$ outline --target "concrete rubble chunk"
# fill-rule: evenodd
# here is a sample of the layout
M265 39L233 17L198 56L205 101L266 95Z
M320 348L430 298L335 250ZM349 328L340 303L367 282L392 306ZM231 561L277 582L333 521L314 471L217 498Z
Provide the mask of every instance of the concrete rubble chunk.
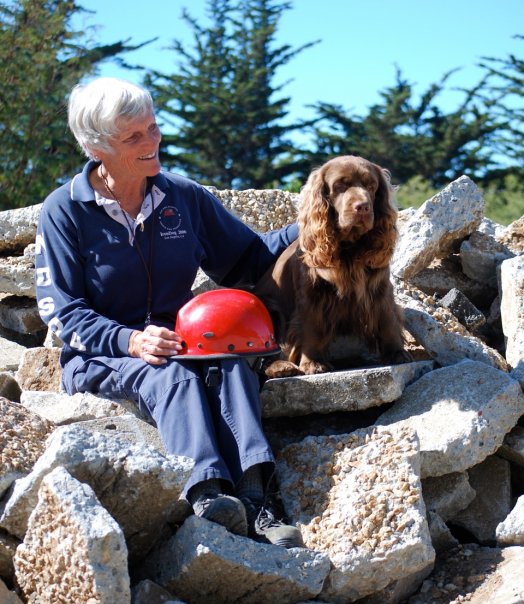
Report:
M511 508L511 491L509 462L493 454L481 463L468 470L469 481L476 494L469 506L451 518L450 522L469 531L480 544L490 545L495 542L497 525L503 521L509 513Z
M501 286L501 315L503 331L506 339L506 359L513 369L514 377L524 384L524 254L502 262L500 274Z
M47 328L40 317L35 299L33 298L18 296L5 296L0 303L0 323L3 327L12 331L24 334L44 334Z
M524 546L524 495L521 495L517 500L516 504L505 519L496 527L496 536L497 542L501 545L517 545Z
M7 579L11 582L14 576L13 558L20 541L12 536L0 530L0 577ZM0 602L2 602L1 597Z
M376 425L392 425L407 426L416 431L420 442L421 468L422 478L463 471L479 463L498 449L502 443L505 435L516 425L524 407L524 396L518 382L505 373L482 363L466 360L451 366L438 369L423 376L415 383L407 387L397 402L376 420Z
M28 518L36 504L38 489L44 476L57 466L63 466L76 479L91 486L102 504L121 526L126 538L130 556L133 560L146 554L159 537L168 517L175 507L184 485L192 471L193 461L182 457L165 457L156 449L147 445L133 445L120 436L92 432L78 425L58 427L48 441L46 449L28 476L17 481L0 519L0 524L12 534L22 538L26 531Z
M395 288L396 299L402 309L405 321L405 327L413 337L427 352L435 361L444 366L453 365L465 359L480 361L504 371L510 369L504 357L496 350L488 346L479 338L471 334L456 318L450 311L439 304L431 297L412 287L404 286L397 282Z
M423 203L402 228L392 262L392 274L408 281L414 275L429 265L434 258L444 255L452 250L453 246L475 231L483 218L484 204L481 191L469 177L461 176L430 199Z
M181 599L192 603L227 602L261 604L272 602L285 604L297 603L314 597L320 593L324 581L330 569L329 559L325 554L302 548L287 549L279 546L258 543L246 537L240 537L228 532L224 527L196 516L190 516L172 538L148 556L147 569L151 580L167 589Z
M0 371L0 396L9 400L13 402L20 402L21 392L19 385L14 376L12 372L4 371Z
M33 466L45 449L45 441L55 428L54 424L42 418L19 404L0 397L0 499L14 481L26 475L32 470Z
M524 216L522 216L503 229L499 230L495 233L496 240L506 247L516 255L520 255L524 253Z
M486 323L486 319L482 312L478 310L475 306L460 290L453 288L441 299L440 304L451 311L454 315L469 331L473 332Z
M100 504L91 488L72 478L64 468L58 466L44 478L40 486L37 505L31 515L26 536L15 555L14 562L17 581L26 599L44 604L51 604L55 602L90 602L102 604L130 604L130 583L128 571L126 543L121 529L112 517Z
M0 212L0 254L21 252L26 246L34 241L42 204L38 204L30 206Z
M36 347L25 350L23 355L16 376L22 390L44 391L59 392L61 388L61 369L59 361L60 353L60 349L54 348Z
M16 256L14 257L0 257L0 291L7 294L13 294L19 296L26 296L36 298L36 289L34 275L35 271L34 266L34 258L26 256Z
M515 426L505 437L502 445L497 453L501 456L519 465L524 467L524 426Z
M391 366L357 369L320 374L268 380L264 385L261 392L264 417L292 416L305 415L313 413L330 413L336 411L352 411L365 409L394 401L399 397L407 385L434 368L433 361L420 361Z
M16 371L20 365L23 355L27 348L15 342L0 336L0 371Z
M458 546L459 542L452 534L445 522L436 512L428 511L428 522L432 543L437 555L443 552Z
M457 472L441 476L425 478L422 482L423 495L427 510L436 512L445 521L454 516L459 512L467 507L472 502L476 495L475 490L471 487L467 472Z
M486 284L491 287L497 287L497 267L505 260L515 255L492 236L476 231L466 240L460 245L460 255L463 273L467 276L476 281Z
M421 489L417 435L408 428L380 427L358 430L347 435L310 437L284 448L277 458L277 468L283 503L287 514L301 529L307 547L328 554L333 567L318 599L327 602L352 602L386 588L391 583L406 578L406 574L430 573L434 558Z
M148 579L140 581L140 582L132 588L131 597L131 604L185 604L180 600L176 599L166 590Z
M110 399L89 393L78 393L71 395L64 393L41 391L32 391L26 390L21 394L20 401L23 406L58 425L63 425L76 422L85 421L101 418L117 417L129 414L139 417L141 415L137 407L133 402L122 399L116 400Z

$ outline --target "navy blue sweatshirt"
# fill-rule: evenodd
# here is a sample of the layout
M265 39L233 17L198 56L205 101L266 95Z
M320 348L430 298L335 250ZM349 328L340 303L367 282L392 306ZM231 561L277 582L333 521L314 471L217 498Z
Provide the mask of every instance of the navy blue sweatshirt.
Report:
M127 356L131 331L144 329L148 295L151 291L151 323L173 329L178 309L192 297L191 288L199 267L219 285L230 287L255 283L278 256L299 235L296 223L263 235L257 234L233 215L205 188L184 177L164 172L148 180L149 206L153 205L154 212L148 212L142 226L134 229L135 242L120 209L114 203L110 209L97 202L87 176L97 164L90 160L79 175L49 195L43 204L36 239L36 274L38 306L41 317L64 343L64 358L75 352L113 357Z

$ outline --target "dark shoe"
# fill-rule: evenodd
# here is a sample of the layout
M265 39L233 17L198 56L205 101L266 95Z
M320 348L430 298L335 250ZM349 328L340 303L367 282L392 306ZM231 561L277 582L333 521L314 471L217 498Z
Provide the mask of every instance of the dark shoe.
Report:
M243 536L247 536L247 522L246 511L243 504L238 498L227 495L205 495L193 504L193 509L196 515L221 525L231 532Z
M268 543L281 546L286 548L305 547L300 530L297 527L288 525L282 520L277 517L273 508L269 503L257 501L247 498L242 498L241 500L246 510L248 525L248 536L259 542Z

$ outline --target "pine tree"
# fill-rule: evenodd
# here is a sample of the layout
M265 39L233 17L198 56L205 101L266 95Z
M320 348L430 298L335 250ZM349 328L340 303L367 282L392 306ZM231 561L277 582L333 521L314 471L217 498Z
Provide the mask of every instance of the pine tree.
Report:
M229 0L208 0L207 11L210 26L204 28L184 10L183 18L193 31L193 48L187 49L176 39L171 48L180 60L177 73L170 75L151 70L145 79L145 85L153 92L160 117L167 123L161 149L163 163L166 167L183 171L191 177L219 188L263 188L276 186L295 171L300 162L299 154L285 136L293 130L303 127L303 123L283 125L282 121L287 114L288 97L274 98L282 90L271 83L276 70L314 42L293 50L289 45L273 47L280 15L290 7L290 3L271 0L246 0L238 6Z
M67 128L66 103L70 90L83 76L93 73L98 63L121 52L134 49L121 41L111 45L86 48L82 43L86 32L72 30L71 21L73 15L84 9L69 0L19 0L18 2L0 2L0 136L2 159L0 166L0 209L23 207L41 202L54 187L77 170L84 160Z
M360 155L390 170L396 182L403 183L416 176L420 176L436 187L443 185L463 174L482 176L493 167L491 153L496 131L501 127L501 121L489 110L480 93L485 87L485 78L470 90L463 90L464 99L457 109L446 114L437 105L437 97L443 90L447 80L453 72L449 72L438 82L430 86L418 101L414 101L412 86L398 70L395 85L380 92L382 101L370 107L368 114L364 116L351 115L340 106L318 102L316 109L321 121L314 129L316 150L312 155L312 163L320 163L333 155L348 154Z

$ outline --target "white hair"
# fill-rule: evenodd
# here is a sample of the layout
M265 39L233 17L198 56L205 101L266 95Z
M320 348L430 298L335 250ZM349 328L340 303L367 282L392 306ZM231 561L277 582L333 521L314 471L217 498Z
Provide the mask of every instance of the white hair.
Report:
M100 77L87 84L79 84L74 87L69 98L68 115L68 124L79 145L88 157L93 158L96 154L97 149L107 152L113 151L109 140L119 133L123 121L142 116L153 109L153 102L150 93L144 89L126 80L109 77Z

